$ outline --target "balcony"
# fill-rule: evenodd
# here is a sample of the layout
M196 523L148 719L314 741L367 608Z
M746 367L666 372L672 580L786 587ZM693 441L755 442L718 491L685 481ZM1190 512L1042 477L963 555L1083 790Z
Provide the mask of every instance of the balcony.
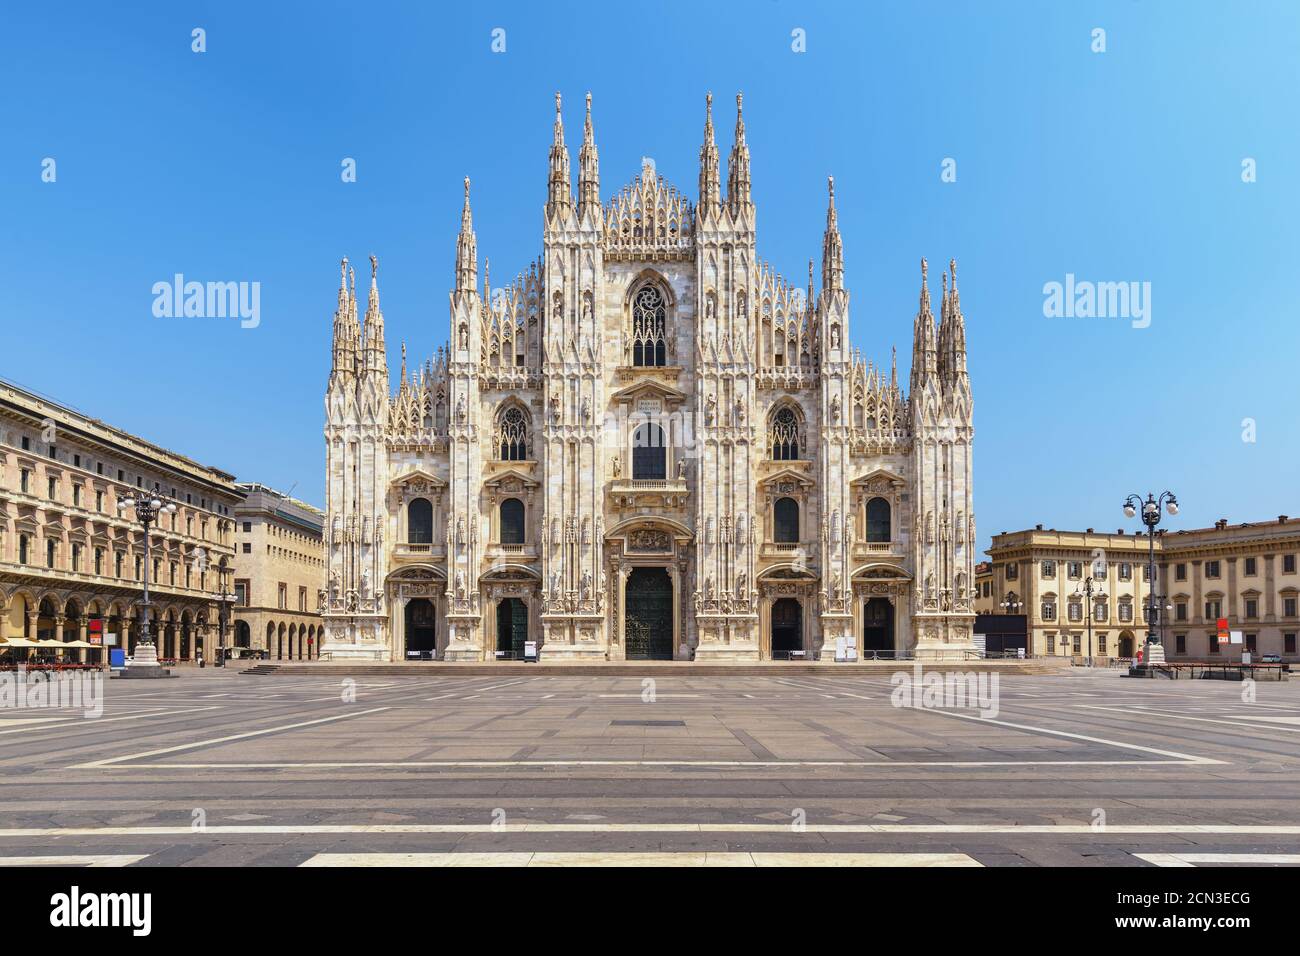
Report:
M886 558L901 558L905 556L902 541L876 542L857 541L853 547L853 557L864 560Z
M619 478L609 484L608 491L611 502L616 509L628 509L642 507L669 509L685 509L689 494L686 478L675 478L653 479Z
M394 546L393 553L394 557L400 559L407 559L428 561L428 560L441 558L445 552L445 546L440 542L436 544L428 543L400 542Z

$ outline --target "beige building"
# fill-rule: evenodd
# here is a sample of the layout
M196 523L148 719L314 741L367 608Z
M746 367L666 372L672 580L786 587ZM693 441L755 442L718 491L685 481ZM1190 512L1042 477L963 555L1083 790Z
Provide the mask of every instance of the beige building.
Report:
M996 607L999 599L993 596L993 579L992 562L988 561L976 562L974 570L975 590L974 608L977 615L996 613L1003 609Z
M1130 657L1145 641L1145 620L1149 577L1147 536L1119 531L1112 533L1059 531L1038 526L1033 530L999 534L992 538L990 569L986 577L990 592L984 613L1007 613L1006 604L1021 605L1019 612L1027 616L1029 653L1033 655L1061 655L1082 658L1087 656L1090 623L1093 658ZM1093 592L1090 602L1085 587L1091 577Z
M140 627L139 609L145 558L143 529L132 511L118 511L119 500L149 493L177 506L175 513L162 515L152 529L150 578L151 626L161 660L214 660L217 641L217 593L221 588L220 572L233 558L233 511L239 496L230 474L197 463L11 383L0 381L0 636L17 650L27 642L56 642L25 650L85 661L86 648L59 650L57 643L82 642L101 631L118 637L118 645L133 649Z
M1168 660L1237 660L1242 650L1298 661L1300 582L1296 564L1300 553L1300 521L1282 515L1275 521L1229 525L1225 518L1211 528L1187 530L1162 529L1155 541L1158 583L1158 624ZM1149 542L1145 534L1056 531L1037 529L994 536L987 576L990 598L980 597L982 613L1003 613L1003 602L1023 603L1029 626L1031 654L1087 655L1088 616L1091 620L1095 657L1129 657L1145 643L1149 579ZM1226 617L1230 631L1242 631L1242 645L1218 641L1217 621ZM1090 609L1081 587L1091 573L1095 591Z
M258 483L239 483L244 499L235 507L234 609L233 648L265 650L271 660L298 660L318 658L321 640L320 585L325 573L322 546L323 513L318 509Z
M1296 573L1300 544L1300 520L1280 515L1276 520L1230 524L1224 518L1210 528L1166 532L1161 541L1158 564L1161 586L1172 608L1163 626L1169 659L1237 660L1243 649L1254 652L1255 657L1277 655L1286 661L1300 661L1296 641L1300 630L1300 574ZM1241 631L1244 643L1237 645L1218 641L1217 619L1226 617L1230 631Z
M324 657L389 660L432 654L450 661L517 657L529 641L549 660L677 660L856 659L878 654L960 659L973 651L972 399L954 262L944 271L937 324L922 260L907 394L891 360L874 365L851 347L844 244L830 182L818 284L810 259L805 290L760 258L750 159L739 95L725 182L708 97L695 200L657 175L649 159L625 187L602 197L590 96L584 118L575 197L558 94L538 260L501 288L480 267L467 178L449 302L451 342L410 373L404 353L395 393L390 385L375 259L362 322L356 281L344 260L334 322L332 370L326 393L327 482Z

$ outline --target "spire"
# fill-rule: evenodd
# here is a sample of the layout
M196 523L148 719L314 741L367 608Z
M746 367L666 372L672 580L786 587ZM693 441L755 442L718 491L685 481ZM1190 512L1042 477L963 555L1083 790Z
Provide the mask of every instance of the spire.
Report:
M927 281L928 267L927 260L923 258L921 262L922 280L918 312L914 324L913 352L911 374L910 393L914 396L922 390L927 380L936 374L935 334L934 321Z
M947 324L949 331L947 344L948 354L947 364L949 376L953 383L967 379L966 352L966 341L963 315L960 306L954 259L950 259L951 290Z
M586 111L583 141L579 156L580 167L579 190L579 216L582 221L590 220L598 224L602 222L599 188L598 153L594 141L594 135L591 112L591 95L589 91L586 95Z
M826 229L824 235L822 271L823 290L843 289L843 248L838 226L833 177L828 177L828 190L829 196Z
M401 342L401 368L399 384L399 392L404 393L408 391L409 385L407 366L407 354L405 341Z
M354 353L359 353L363 346L362 337L362 330L358 316L356 293L356 284L354 268L349 263L348 270L349 287L348 294L348 319L349 335Z
M485 310L490 311L491 294L490 277L490 259L485 256L484 269L484 277L482 299Z
M700 151L699 195L699 212L704 213L720 206L720 186L719 157L715 142L711 108L712 96L711 92L706 95L706 119L703 144Z
M746 141L742 107L742 93L736 93L737 112L735 136L729 160L728 204L734 216L752 205L750 193L750 155Z
M351 376L355 370L355 361L354 340L351 333L347 279L348 275L348 260L345 256L340 263L340 286L338 292L338 304L334 315L331 382L340 377Z
M814 262L811 257L808 261L807 307L807 314L811 318L815 309L814 274Z
M477 266L476 239L473 229L470 202L470 180L465 176L464 183L464 202L460 230L457 241L455 290L462 292L474 292L477 282Z
M384 323L379 304L379 294L377 284L377 258L371 254L370 259L372 271L365 321L364 334L365 348L364 367L367 372L380 372L387 373Z
M948 289L948 274L945 270L941 275L943 290L941 300L941 308L937 339L937 354L936 369L941 385L948 381L949 340L951 333L951 323L949 319L950 307L950 293Z
M555 95L556 111L554 126L554 138L549 157L548 199L546 206L546 216L549 222L558 216L566 217L571 210L572 204L569 155L564 140L564 134L561 110L561 94L557 91Z

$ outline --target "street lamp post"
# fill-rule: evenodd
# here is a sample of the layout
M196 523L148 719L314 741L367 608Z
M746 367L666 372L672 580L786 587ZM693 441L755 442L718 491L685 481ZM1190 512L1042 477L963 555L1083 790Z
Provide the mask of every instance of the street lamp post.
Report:
M1105 599L1106 594L1103 588L1098 586L1090 573L1081 584L1075 588L1074 596L1084 598L1087 636L1087 653L1084 665L1090 667L1094 666L1092 631L1094 609L1093 600L1094 596Z
M217 598L218 602L219 636L218 642L216 666L225 666L224 652L226 628L229 620L231 607L235 599L235 595L226 589L226 575L231 569L227 567L226 560L223 556L218 565L219 590Z
M1146 652L1144 662L1148 669L1155 663L1164 663L1164 651L1157 629L1157 617L1159 610L1157 602L1157 577L1154 553L1154 542L1155 530L1161 519L1162 508L1171 516L1177 515L1179 508L1175 495L1169 491L1164 491L1157 497L1149 492L1144 502L1140 495L1129 495L1123 506L1124 514L1131 519L1140 512L1142 521L1148 530L1149 542L1149 559L1148 574L1149 580L1147 634Z
M151 561L150 527L161 513L174 513L177 509L175 504L154 496L142 495L134 497L128 497L118 502L118 510L123 513L133 509L144 530L144 552L141 607L142 615L140 638L132 655L132 661L123 676L155 677L167 675L158 662L157 651L151 635L149 613L151 606L149 596L149 576Z
M1019 614L1024 605L1014 590L1008 592L998 606L1003 609L1003 613L1009 616L1015 614ZM1027 656L1030 652L1031 648L1026 645L1025 652ZM1003 653L1006 654L1005 641L1005 637L1004 640ZM1026 633L1026 643L1028 646L1028 633Z

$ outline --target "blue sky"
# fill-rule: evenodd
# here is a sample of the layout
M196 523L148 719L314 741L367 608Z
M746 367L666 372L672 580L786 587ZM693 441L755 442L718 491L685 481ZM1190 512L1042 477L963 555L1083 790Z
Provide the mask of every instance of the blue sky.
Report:
M0 44L8 95L0 111L0 261L7 305L0 314L0 374L199 460L323 503L323 404L339 258L378 255L392 369L404 338L414 359L444 342L463 175L472 176L479 247L500 283L539 255L554 90L561 90L575 173L583 93L592 91L604 197L636 175L642 155L693 196L706 90L714 92L721 155L731 147L735 91L744 90L761 255L798 283L820 251L827 174L835 174L855 344L882 363L895 343L906 377L922 254L935 263L957 257L976 406L976 510L981 536L1028 526L1120 528L1125 494L1173 488L1185 506L1171 528L1299 514L1300 434L1295 404L1300 237L1300 124L1296 123L1300 5L1292 3L757 3L534 4L258 3L11 4ZM178 272L193 280L261 282L261 326L250 330L229 319L155 318L151 287ZM1043 285L1072 273L1082 280L1151 282L1151 326L1139 329L1126 319L1045 318ZM206 29L207 53L191 52L192 28ZM357 160L357 183L340 181L343 158ZM57 181L41 182L44 158L56 159ZM956 160L957 182L940 181L945 158ZM1257 182L1242 183L1243 159L1256 161ZM805 30L806 53L792 52L792 30ZM495 27L505 29L506 52L490 50ZM1106 30L1106 52L1091 51L1096 27ZM1245 418L1255 420L1256 442L1242 441Z

